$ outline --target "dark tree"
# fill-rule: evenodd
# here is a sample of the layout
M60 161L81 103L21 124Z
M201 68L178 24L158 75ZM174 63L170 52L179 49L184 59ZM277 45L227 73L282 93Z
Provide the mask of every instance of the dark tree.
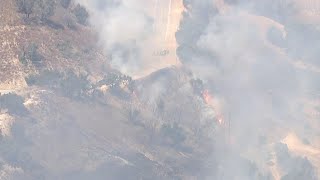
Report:
M36 1L32 0L16 0L16 4L18 9L18 12L25 14L28 19L30 16L30 14L32 14L34 10L34 2Z
M73 99L80 100L87 98L87 97L86 93L89 88L90 84L87 78L87 76L83 75L78 75L71 71L68 71L60 83L61 87L60 87L63 94L64 95Z
M19 58L20 62L24 64L28 64L28 62L31 62L32 64L37 66L41 64L43 59L43 57L38 51L38 46L36 44L32 43L25 48Z
M68 28L72 30L76 30L77 29L77 25L75 20L71 17L65 16L63 22L64 20L64 23Z
M71 0L60 0L60 3L62 7L66 9L70 6L71 2Z
M55 1L51 0L38 0L36 5L37 9L35 10L37 10L37 14L39 17L41 21L45 21L50 17L54 15L55 5Z
M37 20L39 18L40 21L45 21L54 14L55 6L55 1L51 0L15 0L18 10L18 12L25 14L27 18L30 18L30 16L32 13Z
M82 6L78 4L75 8L73 12L75 16L77 19L77 21L79 24L86 25L89 17L89 14L86 9Z

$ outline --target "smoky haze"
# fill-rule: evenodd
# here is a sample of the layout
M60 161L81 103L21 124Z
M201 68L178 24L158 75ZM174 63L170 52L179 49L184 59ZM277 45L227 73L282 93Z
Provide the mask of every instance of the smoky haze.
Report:
M177 19L180 17L173 17L175 16L179 16L179 9L172 10L173 8L177 8L176 4L179 6L181 3L173 3L171 0L159 1L127 0L123 1L118 0L114 1L80 1L92 14L90 23L94 26L100 35L100 43L105 49L106 55L110 56L111 66L132 77L137 78L145 76L156 70L167 66L175 62L175 41L174 34L179 23ZM166 56L170 56L167 58L163 58Z
M72 13L74 7L84 7L90 16L87 24L76 24L78 30L53 30L40 24L26 24L25 27L41 28L38 32L51 31L56 35L63 31L75 35L89 31L98 37L92 48L102 49L103 60L98 61L89 48L83 51L91 61L69 69L62 64L60 70L38 68L30 69L25 79L26 87L19 91L0 91L0 180L5 179L78 179L160 179L273 180L318 180L320 176L320 67L318 48L320 44L319 14L314 6L299 0L99 0L61 1L71 3L65 12ZM81 57L75 47L67 43L60 43L60 48L69 56ZM30 46L31 57L43 58L41 54L45 46ZM29 69L34 66L27 63Z
M218 179L259 179L254 173L240 168L244 166L241 157L253 162L261 161L263 155L254 155L249 152L261 153L266 150L270 154L274 153L274 144L281 143L286 136L291 132L297 133L299 137L306 133L303 127L308 126L307 116L303 108L305 101L312 100L312 96L319 91L319 72L311 69L319 68L316 59L317 55L311 41L316 41L314 35L305 32L304 27L320 35L315 25L305 25L298 17L300 10L293 1L236 1L187 0L183 1L185 8L179 29L176 34L178 46L177 51L180 60L184 66L192 71L194 77L203 80L213 99L217 100L225 120L229 127L230 134L228 147L237 157L232 158L224 157L219 157L221 161L225 159L228 163L224 166L231 171L217 173L229 173L225 178L221 175L212 175ZM139 59L138 53L148 50L142 45L147 36L155 36L148 27L152 27L153 19L144 13L145 2L135 0L122 0L115 8L107 9L104 13L100 11L94 15L91 21L102 35L101 40L112 57L112 64L124 73L132 71L130 69L138 68L143 63L151 63L153 59ZM285 167L286 171L277 172L284 179L295 167ZM273 175L269 168L259 166L268 179ZM316 179L316 174L302 174L304 179ZM94 0L87 5L96 12ZM224 156L230 156L221 152L213 153L213 158L217 158L216 154ZM158 88L154 88L161 91L161 83L154 82ZM298 63L307 64L306 68L300 67ZM298 154L303 158L308 155ZM270 161L277 159L270 156ZM260 141L266 142L259 145ZM302 177L294 177L300 180ZM128 54L124 55L129 48ZM115 46L120 48L115 50Z
M257 148L260 153L271 147L272 144L279 143L292 131L301 135L306 134L309 130L302 128L308 124L308 118L303 108L306 99L310 101L319 91L318 82L319 84L319 72L314 72L309 68L302 68L296 65L298 61L303 64L308 64L312 67L318 67L319 64L314 62L311 58L301 58L311 55L301 49L307 49L310 53L314 47L308 40L302 40L302 37L314 36L298 28L302 26L317 31L315 25L306 25L298 20L299 7L295 6L294 1L250 1L246 2L240 1L215 1L185 1L186 10L180 29L177 33L177 39L179 46L177 50L182 63L189 67L196 76L204 80L214 97L220 100L225 118L230 124L230 149L242 155L248 153L254 160L253 149ZM311 174L306 174L296 177L289 172L281 171L282 179L317 179L314 169ZM239 164L235 167L224 167L231 169L242 167L236 159L231 159L231 164ZM264 145L257 147L263 138L267 139ZM246 179L261 179L256 177L242 177ZM293 167L284 167L290 171L297 168ZM227 179L237 178L230 175ZM262 158L263 154L258 154L258 158ZM299 43L292 43L299 39ZM301 157L308 156L302 153Z

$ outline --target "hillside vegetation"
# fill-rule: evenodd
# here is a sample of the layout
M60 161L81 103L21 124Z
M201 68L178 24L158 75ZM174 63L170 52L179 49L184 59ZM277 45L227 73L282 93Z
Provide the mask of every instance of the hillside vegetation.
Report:
M320 134L319 71L318 50L320 32L315 20L305 23L305 15L293 1L211 0L156 1L132 0L111 1L95 0L0 0L0 180L81 180L130 179L135 180L164 179L181 180L206 179L229 180L318 180L320 171ZM158 39L163 34L171 40L158 46ZM124 72L137 72L140 76L132 77ZM166 31L161 34L156 34L155 26ZM149 6L155 9L155 17L149 16L153 13ZM170 15L176 16L170 21ZM172 2L180 5L172 6Z

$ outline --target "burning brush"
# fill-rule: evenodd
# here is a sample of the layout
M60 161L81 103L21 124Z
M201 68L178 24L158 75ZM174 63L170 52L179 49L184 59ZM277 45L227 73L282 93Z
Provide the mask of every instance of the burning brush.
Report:
M216 112L218 112L218 115L216 117L217 123L221 125L224 125L225 123L224 117L223 117L221 109L221 106L217 99L213 98L212 94L211 96L208 90L204 90L202 93L202 97L205 103L209 106Z

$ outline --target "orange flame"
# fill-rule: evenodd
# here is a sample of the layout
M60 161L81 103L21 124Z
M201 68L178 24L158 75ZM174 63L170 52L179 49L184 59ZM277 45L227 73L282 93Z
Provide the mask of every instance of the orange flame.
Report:
M208 90L204 90L203 95L202 93L203 97L203 98L206 103L206 104L210 105L212 100L212 99L211 95L210 95Z
M224 123L224 119L222 115L220 113L217 117L217 120L220 125L223 125Z
M208 90L204 90L202 94L204 100L206 104L210 106L213 109L219 113L220 114L218 114L216 119L219 124L222 125L224 124L224 120L223 116L220 111L218 107L218 102L215 102L214 98L211 96Z

